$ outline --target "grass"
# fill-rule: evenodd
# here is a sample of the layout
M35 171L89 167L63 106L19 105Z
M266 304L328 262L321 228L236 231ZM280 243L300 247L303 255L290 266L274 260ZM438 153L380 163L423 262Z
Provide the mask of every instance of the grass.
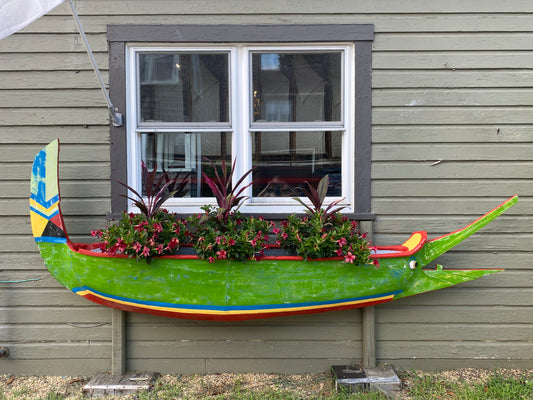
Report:
M426 374L420 375L414 372L405 372L401 374L403 379L409 382L407 388L406 392L411 399L416 400L439 400L443 399L464 400L528 400L533 399L533 373L524 373L518 376L506 376L500 370L495 370L484 379L477 379L473 381L458 379L448 379L442 375L438 374Z
M164 375L157 380L152 391L139 393L133 396L116 397L112 399L129 400L172 400L176 399L189 400L203 399L220 400L386 400L386 396L377 392L359 393L335 392L331 379L328 374L296 375L287 376L282 375L228 374L203 376L188 376ZM418 371L401 371L397 373L406 385L398 395L397 399L423 400L533 400L533 370L524 371L516 370L498 370L490 371L473 369L452 371L440 373L426 373ZM39 387L41 382L47 383L46 377L31 379L19 377L12 383L6 384L7 380L5 375L0 382L0 400L36 399L41 400L82 400L81 388L87 380L72 378L54 382L43 390ZM20 385L14 387L18 380Z

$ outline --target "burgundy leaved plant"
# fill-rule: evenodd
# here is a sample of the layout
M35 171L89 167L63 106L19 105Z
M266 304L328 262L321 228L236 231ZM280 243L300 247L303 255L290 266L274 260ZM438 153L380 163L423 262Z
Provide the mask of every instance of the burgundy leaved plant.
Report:
M123 182L117 180L117 182L125 187L134 194L136 198L125 195L120 195L133 201L133 203L147 218L151 218L158 211L165 201L177 194L183 195L185 191L185 187L188 182L188 173L184 178L178 175L174 178L170 178L167 171L163 170L163 174L156 181L157 163L152 171L149 171L143 160L141 163L143 184L145 188L147 201L144 197L131 187Z
M331 202L326 208L322 208L327 193L329 182L329 176L325 175L319 182L316 188L307 181L305 183L308 188L299 188L306 196L312 204L313 208L308 205L298 197L292 198L307 208L306 213L311 216L320 215L320 219L325 221L341 210L345 208L344 206L333 208L338 204L344 200L344 198Z
M238 210L241 201L248 197L241 194L253 183L241 186L247 176L252 172L254 168L249 170L239 179L235 185L232 185L232 180L235 168L236 160L233 163L229 173L228 173L225 161L222 159L221 169L221 173L219 173L215 163L211 160L204 157L211 165L213 167L216 179L215 181L209 177L204 173L202 173L204 179L210 188L217 202L218 207L217 214L219 215L226 221L231 212Z

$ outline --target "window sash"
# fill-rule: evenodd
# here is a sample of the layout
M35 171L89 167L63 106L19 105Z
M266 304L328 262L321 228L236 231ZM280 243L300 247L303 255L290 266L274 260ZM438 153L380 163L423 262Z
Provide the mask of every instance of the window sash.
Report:
M229 54L229 122L190 123L154 122L139 122L140 107L138 101L128 101L127 125L129 130L127 137L128 161L128 184L136 189L142 187L139 167L141 158L140 137L141 132L202 132L225 131L233 132L232 149L232 159L237 155L235 177L243 175L252 166L252 143L251 136L253 132L300 131L344 131L342 142L342 159L341 163L343 192L341 197L328 197L326 202L344 198L343 204L353 211L354 162L353 158L354 134L354 115L353 111L355 94L354 81L354 43L328 44L322 45L297 44L253 45L241 45L223 46L206 44L201 46L179 45L171 44L167 46L155 45L127 46L126 69L126 99L138 99L139 71L137 67L137 57L139 53L208 52ZM342 55L342 102L341 121L295 122L254 122L251 113L252 86L251 59L253 52L326 52L339 51ZM251 186L246 193L250 198L244 202L241 212L299 212L304 209L291 198L282 197L252 198ZM164 206L184 213L197 212L200 205L213 202L213 198L194 198L170 199ZM251 182L250 175L245 183Z

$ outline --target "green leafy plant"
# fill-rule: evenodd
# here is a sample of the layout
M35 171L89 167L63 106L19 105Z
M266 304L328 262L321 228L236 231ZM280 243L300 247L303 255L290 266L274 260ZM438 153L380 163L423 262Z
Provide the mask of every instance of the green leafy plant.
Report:
M118 181L137 197L123 196L132 200L134 205L140 210L141 214L123 213L120 221L116 224L109 226L102 230L94 230L90 233L100 240L99 247L101 251L109 255L122 254L134 257L138 260L146 259L149 263L154 256L173 255L186 240L189 236L185 228L185 221L178 219L175 214L171 214L160 208L166 200L177 193L183 195L189 177L183 177L177 176L171 179L166 171L156 180L157 164L152 171L148 170L144 162L142 162L142 177L147 199L125 183Z
M276 228L272 231L277 235L277 244L283 249L293 252L305 259L312 259L334 257L341 257L346 263L363 264L373 263L378 266L378 261L370 258L373 247L365 240L366 234L361 234L356 221L352 221L339 213L343 206L336 207L342 199L331 203L323 209L323 203L326 196L329 179L327 174L319 183L316 189L306 181L307 190L303 190L313 207L309 206L299 198L294 198L306 208L306 215L302 217L293 214L280 224L280 229Z
M273 223L262 218L244 217L238 210L242 200L246 198L243 194L244 190L252 184L243 185L244 180L254 169L248 171L232 186L232 181L235 165L235 161L228 172L224 160L221 166L221 172L219 173L214 163L210 161L214 169L216 177L215 181L204 174L204 179L209 186L217 202L218 208L208 204L202 207L203 213L190 217L187 221L194 234L193 246L199 257L213 262L218 259L223 260L227 259L245 261L249 259L258 259L263 256L269 240L268 233Z
M102 230L94 230L90 233L100 240L99 247L102 252L110 255L123 254L134 257L138 260L145 259L150 262L153 256L172 255L179 249L182 244L188 240L188 233L185 227L185 221L177 218L175 214L171 214L164 210L159 208L152 216L148 217L143 214L123 213L122 218L118 223L110 226Z
M194 236L193 246L200 258L206 259L212 262L225 259L245 261L249 259L259 259L264 255L269 239L268 233L273 223L262 218L245 217L238 211L228 213L225 218L216 210L210 204L201 208L206 212L188 218L187 223L193 228Z

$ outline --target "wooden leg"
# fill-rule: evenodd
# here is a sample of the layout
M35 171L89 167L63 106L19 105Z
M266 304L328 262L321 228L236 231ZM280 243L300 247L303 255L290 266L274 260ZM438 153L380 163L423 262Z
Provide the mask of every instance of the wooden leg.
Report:
M112 348L111 371L112 375L123 375L126 371L126 345L125 324L126 312L112 308Z

